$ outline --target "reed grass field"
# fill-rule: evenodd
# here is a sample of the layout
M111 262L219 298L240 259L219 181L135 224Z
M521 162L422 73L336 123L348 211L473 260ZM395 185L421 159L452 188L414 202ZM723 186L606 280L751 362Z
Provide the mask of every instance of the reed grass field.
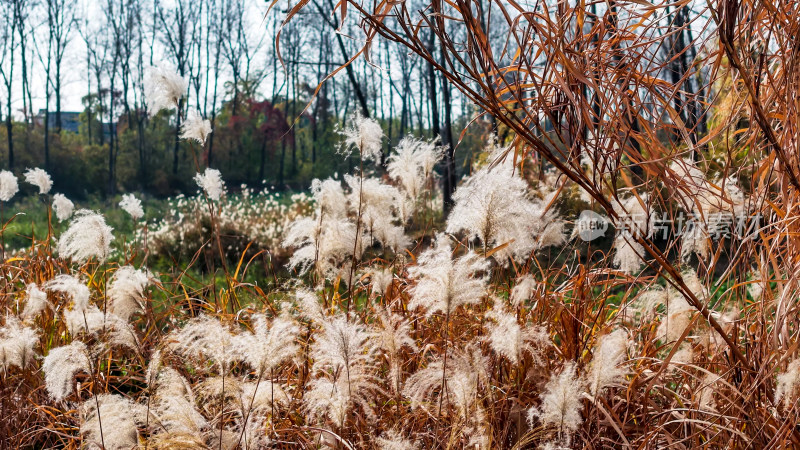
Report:
M159 203L133 189L100 206L69 196L44 166L0 171L0 447L11 449L411 449L800 448L800 363L798 333L800 175L798 77L800 15L796 2L716 0L707 2L483 2L476 0L401 2L342 0L327 15L334 38L358 42L358 51L330 67L353 85L352 103L328 150L348 171L314 179L303 189L226 183L226 166L212 164L208 149L217 125L194 105L200 90L173 67L155 60L142 76L147 114L175 127L175 153L186 148L194 163L189 190ZM381 66L377 51L395 45L427 71L436 129L397 136L394 119L380 118L356 97L358 60ZM469 101L481 141L475 157L457 158L467 131L451 128L450 93ZM293 33L319 1L264 7L281 18L280 32ZM307 109L321 98L326 78L308 88ZM282 65L289 50L278 36L275 57ZM299 109L288 130L311 118ZM359 34L345 34L346 20Z

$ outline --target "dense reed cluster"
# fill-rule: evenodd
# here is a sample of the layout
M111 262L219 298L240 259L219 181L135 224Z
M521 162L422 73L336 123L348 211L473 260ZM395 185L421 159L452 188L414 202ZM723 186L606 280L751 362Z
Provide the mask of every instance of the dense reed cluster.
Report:
M304 193L285 195L265 189L258 191L243 185L237 193L224 193L223 187L211 187L220 193L210 210L205 195L186 196L182 195L169 199L167 209L163 216L138 228L135 240L154 254L170 258L189 257L202 250L213 234L214 227L213 220L219 228L226 255L239 256L250 244L262 249L271 249L276 254L282 256L286 254L280 246L291 222L311 210L311 199Z
M376 122L358 116L344 134L344 147L358 162L358 173L313 182L309 196L299 195L285 203L269 191L228 193L220 172L209 168L195 176L201 195L176 199L168 216L154 224L140 223L144 211L137 197L126 194L120 205L142 229L132 243L119 241L99 211L77 210L64 195L48 196L53 184L44 170L30 169L24 180L37 186L55 220L70 220L67 230L41 239L2 263L4 315L0 335L2 440L16 447L133 449L377 448L382 449L740 445L751 442L791 442L794 438L800 363L771 351L772 339L761 339L774 324L767 314L780 292L765 266L745 265L751 280L728 284L706 264L713 246L742 241L718 236L724 225L705 219L722 212L751 216L749 186L708 175L702 164L677 158L667 170L679 182L669 205L700 220L695 232L670 236L664 255L680 267L687 294L653 269L644 247L658 230L652 217L665 205L633 190L613 196L616 218L596 216L615 225L601 241L584 242L578 210L596 207L582 188L492 139L487 144L486 157L456 189L453 206L443 219L434 168L443 155L436 143L409 137L399 143L383 169L376 155L384 136ZM154 109L174 107L181 83L166 71L153 71L148 78ZM187 269L202 256L223 262L199 290L183 279ZM731 346L748 348L748 357L769 359L759 374L744 373L731 352ZM286 254L285 267L279 268L243 254L254 242L271 255ZM171 254L177 267L169 273L152 273L147 262L152 253ZM11 199L19 187L13 174L1 172L0 201ZM271 271L271 285L245 281L248 270ZM185 129L185 137L203 142L209 131L202 123ZM245 238L238 248L226 239L228 229ZM759 378L753 390L741 380Z

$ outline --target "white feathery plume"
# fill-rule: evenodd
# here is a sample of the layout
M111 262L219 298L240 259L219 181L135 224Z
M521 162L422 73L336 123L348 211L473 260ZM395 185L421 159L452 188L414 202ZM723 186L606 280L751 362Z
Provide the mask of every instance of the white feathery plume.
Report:
M445 147L436 145L438 144L438 137L430 141L418 141L414 153L415 160L425 180L434 175L434 167L445 157Z
M657 330L657 336L667 342L671 342L679 338L690 324L695 310L686 300L683 296L676 291L671 291L668 301L666 315L662 320Z
M716 389L716 384L722 377L712 373L707 373L702 379L697 401L698 407L701 411L716 412L716 402L713 395Z
M678 351L674 354L670 361L671 370L674 371L679 366L687 365L692 363L694 358L694 350L691 345L682 344Z
M158 375L162 368L163 361L162 358L162 351L159 347L152 352L149 360L145 376L145 381L147 385L148 390L152 392L155 388Z
M633 195L623 200L612 199L612 206L619 218L617 224L618 234L626 234L636 236L650 236L654 232L656 215L651 215L648 204L649 196L645 194L641 194L637 196Z
M354 403L351 395L352 377L349 385L343 376L332 380L326 377L316 378L309 383L309 389L304 393L303 398L304 406L308 414L309 418L317 420L328 419L339 427L343 426Z
M404 138L394 147L395 153L391 154L387 161L387 173L390 177L398 182L407 196L412 199L416 199L422 190L425 181L416 157L415 152L420 142L425 142L409 136Z
M688 231L684 229L681 235L682 244L681 249L681 259L687 262L694 253L703 261L708 258L710 240L727 221L714 221L714 215L726 214L731 215L733 220L743 217L748 208L745 202L745 197L735 178L717 179L710 183L705 174L692 159L673 160L669 168L678 178L678 198L683 201L683 205L687 212L691 212L693 219L686 225L691 227Z
M490 426L484 422L485 423L478 423L465 427L462 432L462 435L468 439L464 448L479 450L490 450L494 447L491 446L492 443Z
M687 224L685 229L681 231L681 261L688 262L692 255L696 254L701 260L707 260L709 253L709 243L711 236L707 227L703 221L698 221L694 219Z
M608 334L600 337L595 347L592 361L589 367L589 371L587 375L587 380L590 394L595 397L601 394L605 388L622 381L627 373L626 369L619 366L625 361L627 348L629 344L628 335L624 330L620 329Z
M417 265L410 267L408 271L411 278L418 280L416 286L411 290L412 298L408 305L410 309L422 307L426 309L425 315L429 317L438 312L448 314L460 306L479 302L486 292L486 286L488 262L485 258L472 252L453 260L451 257L452 251L448 237L443 234L439 234L436 239L435 247L428 249L419 256Z
M570 446L565 444L565 442L557 440L549 441L542 444L538 448L538 450L571 450Z
M516 307L523 305L525 301L529 299L536 289L538 284L534 277L528 273L518 278L514 287L511 292L510 297L511 304Z
M740 311L736 308L731 308L726 312L710 311L710 316L714 318L721 327L723 332L727 334L731 331L737 320L740 316ZM727 347L725 341L722 335L715 329L709 328L701 338L700 342L708 349L712 347Z
M695 215L703 218L703 222L707 222L711 214L722 212L732 213L735 217L742 214L747 210L744 195L733 176L725 179L717 179L710 183L705 174L692 159L672 160L669 167L670 171L676 174L679 180L679 192L681 198L686 197L685 202Z
M638 271L644 263L643 259L646 255L645 249L635 238L649 236L655 228L654 224L655 216L651 216L647 208L648 195L640 195L639 197L633 196L621 201L613 198L613 207L619 218L616 224L617 231L613 245L615 252L613 262L623 273L632 274Z
M507 312L501 305L487 314L494 322L487 325L489 333L488 340L492 349L499 354L505 357L515 365L519 362L525 352L533 356L535 360L539 360L538 349L549 343L549 336L545 328L540 326L526 327L519 325L516 316Z
M311 418L319 419L325 417L341 428L353 408L358 407L370 418L375 418L371 403L371 394L381 390L376 384L372 373L376 349L371 340L373 335L362 325L348 321L344 314L327 320L323 324L323 332L317 335L310 354L314 361L313 372L320 376L312 380L310 384L311 389L303 396L305 407Z
M46 292L41 290L36 283L29 283L26 288L25 306L21 314L21 318L27 320L34 319L42 312L46 309L48 305Z
M759 273L751 273L747 280L751 282L748 285L747 290L751 297L755 301L760 300L764 291L764 287L768 285L767 281L769 277Z
M207 377L195 385L197 396L197 403L201 411L209 415L213 415L219 412L220 402L223 402L228 405L234 405L240 402L241 394L241 383L240 379L234 376L225 377L220 375Z
M70 258L78 262L83 263L93 257L104 263L110 252L111 241L115 238L112 233L113 229L107 225L103 216L90 210L84 209L77 211L68 229L61 236L58 243L58 253L63 258Z
M656 285L646 290L640 291L636 298L626 306L622 306L618 317L623 320L632 319L637 319L639 324L640 323L651 318L655 315L655 308L662 304L666 304L668 300L668 293L666 289Z
M682 271L681 276L684 283L689 290L689 291L693 293L695 297L701 300L706 299L709 294L708 290L700 279L695 271L690 269Z
M68 199L65 195L58 193L53 196L52 207L55 213L58 220L63 221L68 219L71 217L74 210L74 205L72 201Z
M389 216L396 217L397 213L397 203L401 200L402 196L400 192L393 186L382 183L380 179L373 177L361 178L357 176L345 175L344 177L345 181L350 188L350 192L347 197L352 211L357 213L360 202L362 205L362 211L372 207L380 213L385 214Z
M380 243L382 247L390 250L395 253L400 252L411 244L410 238L406 235L403 227L396 225L394 221L388 220L390 216L379 216L375 214L375 210L367 209L362 217L365 227L364 231L368 234L371 239Z
M614 238L613 248L615 251L613 259L614 265L618 267L621 272L628 274L632 274L636 272L641 268L645 254L644 248L640 243L635 241L632 237L626 237L621 235Z
M543 228L539 228L536 240L535 249L559 246L565 243L567 238L566 223L558 217L554 211L548 211L544 216L546 220ZM543 205L547 205L550 196L554 196L558 191L554 191L540 203Z
M376 178L368 178L364 179L357 177L345 175L345 180L352 190L348 196L351 208L356 215L360 205L362 229L369 236L372 241L377 241L385 248L389 248L396 252L410 243L404 232L403 227L396 224L403 222L397 205L401 204L403 199L402 195L395 187L382 183Z
M345 150L349 156L349 150L354 147L358 150L363 160L368 161L379 161L382 153L382 147L383 131L380 125L375 119L365 118L357 113L351 119L349 127L339 132L345 138L344 145Z
M106 322L106 317L101 310L94 305L89 305L86 309L82 310L76 308L70 309L64 309L62 314L68 330L71 335L75 336L84 331L88 334L95 335L98 330L102 330Z
M180 99L184 96L188 89L188 80L182 77L173 70L162 67L149 67L145 69L144 80L144 93L148 108L148 112L152 116L156 114L163 109L171 109L177 107Z
M125 347L135 351L139 351L140 344L136 332L133 327L126 321L113 314L107 313L105 316L106 343L111 346Z
M80 371L90 373L90 364L88 351L84 343L75 340L71 344L64 346L51 349L49 353L44 359L42 369L45 375L45 382L46 388L50 396L56 401L61 401L72 393L74 389L73 376Z
M259 411L245 416L248 422L242 423L244 418L237 418L235 428L238 432L233 434L231 444L235 444L241 434L240 448L244 450L259 450L273 447L276 445L265 431L265 424L269 422L269 411L265 410L263 412ZM223 443L223 448L226 448L225 443ZM259 392L261 391L261 387L259 387Z
M210 120L204 118L195 110L190 110L185 121L182 125L182 132L180 137L183 139L192 139L197 141L200 145L204 145L208 135L212 132L211 124Z
M393 429L388 431L376 439L376 441L379 450L418 450L419 446L417 442L405 438L402 433Z
M582 381L576 375L576 366L571 362L566 364L559 374L553 374L545 387L545 392L540 395L542 403L538 408L531 408L528 413L528 419L531 425L536 417L544 426L552 426L557 428L560 440L568 443L573 433L578 429L582 422L581 412L582 406L581 397L583 393Z
M443 149L437 145L437 140L427 141L408 136L401 140L395 148L395 153L388 158L387 165L387 172L390 177L398 181L408 198L413 200L417 199L423 190L427 181L433 173L433 168L442 158L444 154Z
M424 409L439 402L455 406L460 416L470 425L480 424L484 421L485 415L480 403L481 386L485 386L488 382L488 359L481 354L480 347L473 343L463 348L455 348L448 354L446 378L446 403L440 399L444 359L440 357L429 363L427 367L420 369L408 378L403 389L403 394L410 400L412 408L422 407Z
M486 251L507 243L507 247L492 254L500 262L506 263L510 256L519 261L528 257L532 251L551 245L564 243L563 222L549 206L555 191L542 200L530 198L528 184L514 169L512 157L507 156L502 161L506 149L498 149L493 152L492 158L494 162L479 170L467 179L455 192L453 196L454 206L448 218L446 232L451 233L465 232L466 236L471 239L478 238Z
M388 356L389 366L389 378L393 389L398 393L401 387L401 368L399 354L403 347L407 347L414 352L418 352L418 348L413 338L410 337L411 326L409 322L401 316L392 312L387 309L381 308L377 310L380 325L376 332L379 347L386 352Z
M131 216L134 221L138 220L144 216L144 212L140 200L136 198L133 194L124 194L119 204L120 207Z
M28 169L24 174L26 182L35 186L39 188L39 194L48 194L52 186L52 180L49 174L44 170L40 168L34 168L32 169Z
M372 269L368 272L370 277L371 293L374 295L384 295L387 289L391 284L394 277L394 272L389 268L384 269Z
M335 239L343 235L355 238L355 225L344 219L327 219L322 215L319 219L312 217L300 217L291 223L282 243L283 247L289 248L295 247L288 264L289 270L298 270L298 275L302 275L312 268L319 274L335 272L336 263L346 258L348 250L353 248L341 239ZM329 230L333 229L337 231L334 236ZM330 262L331 257L336 257L336 261ZM325 222L326 226L321 225ZM327 251L323 250L325 246Z
M256 450L271 447L271 442L264 428L264 424L268 422L268 416L274 413L274 409L288 404L291 400L281 385L264 379L257 382L249 381L238 382L239 394L236 402L240 410L240 418L237 418L235 428L241 436L241 449ZM235 436L233 440L237 440L240 436Z
M264 314L253 314L253 333L246 332L235 337L236 345L239 345L242 350L244 361L260 375L266 374L277 367L281 363L294 357L299 349L296 339L300 331L299 325L287 314L287 312L275 318L270 325L267 318Z
M693 188L702 185L706 181L705 174L697 166L695 162L687 157L683 159L676 159L670 162L669 170L675 173L680 178L681 184Z
M86 284L82 283L76 278L67 274L61 274L46 283L44 287L48 290L62 293L68 295L73 304L70 309L83 312L89 307L90 291Z
M319 211L323 216L328 215L335 218L342 218L347 216L347 199L345 195L340 182L331 178L322 181L318 179L313 180L311 186L311 192L317 207Z
M416 201L408 197L404 197L404 198L400 200L396 206L398 211L398 215L401 220L401 224L405 225L411 218L416 208ZM432 196L431 201L436 201L437 199L433 198L433 194Z
M101 331L105 332L104 337L104 342L111 346L125 347L134 350L138 350L139 346L138 338L133 328L125 321L113 314L104 312L94 305L90 305L86 310L66 309L62 312L69 331L73 336L85 331L87 334L94 335Z
M35 348L39 342L39 338L37 330L29 327L24 327L16 317L8 316L6 320L6 325L0 329L0 366L3 372L7 372L12 367L17 367L24 370L36 356Z
M157 449L158 448L201 449L218 448L219 443L218 441L219 433L217 432L210 437L203 434L203 430L189 431L182 430L178 431L165 431L159 429L149 436L148 442L149 448ZM235 447L235 442L231 442L225 441L222 448L227 449L231 449ZM226 430L224 433L227 437L230 432Z
M224 325L217 319L204 315L191 320L181 328L170 333L169 349L192 360L199 361L206 358L212 361L219 367L220 373L226 373L233 363L242 359L239 347L235 345L234 337L228 327Z
M5 170L0 171L0 201L6 202L10 200L18 191L18 182L16 176L12 172Z
M166 431L165 435L172 437L179 436L185 439L198 435L202 435L202 430L207 427L207 421L197 409L194 394L188 381L174 369L170 367L164 367L159 370L154 383L150 388L156 390L151 406L151 413L154 419L151 423L158 434L159 432Z
M295 251L289 261L288 267L302 275L312 268L320 275L333 278L339 274L341 265L347 264L353 253L354 247L359 257L363 252L362 239L358 239L358 245L356 245L356 225L348 220L324 216L320 218L306 217L295 220L290 226L282 244L285 247L294 247Z
M219 170L207 168L202 174L198 173L195 175L194 179L198 185L212 201L218 201L224 192L225 188L223 179Z
M107 450L127 450L139 447L139 438L137 425L145 422L144 417L146 413L146 408L120 395L112 394L101 394L81 404L80 409L81 422L80 431L88 448L103 448Z
M798 385L800 385L800 359L794 359L788 366L785 372L780 373L777 377L777 383L775 391L775 403L778 404L783 398L783 406L788 409L791 405L795 395Z
M296 303L300 310L302 316L313 321L320 323L325 319L325 315L322 309L322 307L315 293L308 289L300 288L295 291L294 297L295 296Z
M114 272L107 293L110 300L109 305L109 311L117 316L126 322L133 314L142 310L145 290L150 283L151 274L146 270L140 270L128 265L121 267Z
M323 332L317 335L311 350L311 355L314 361L315 369L319 371L330 371L330 373L343 373L356 367L371 367L373 356L376 350L371 340L375 336L362 325L350 321L343 315L338 315L323 322Z
M249 381L240 383L240 396L239 401L242 407L242 411L245 415L249 412L256 413L268 410L274 406L285 405L289 403L290 399L283 388L277 383L272 382L268 380L262 380L258 382Z
M690 305L684 296L678 291L670 288L666 300L667 300L667 308L666 315L662 320L657 331L657 335L668 342L674 341L679 338L690 324L696 309ZM680 273L684 283L691 293L700 300L703 301L708 298L708 292L694 270L688 269Z
M357 226L347 218L347 200L339 181L328 179L324 181L315 180L312 184L312 194L318 206L313 217L301 217L293 221L289 226L282 243L283 247L293 247L294 251L288 265L289 269L298 271L301 275L313 268L316 274L331 279L349 271L354 249L358 257L364 252L363 237L363 230L357 235ZM400 247L406 243L404 234L401 227L398 233L382 233L374 236L390 247ZM379 231L385 231L391 227L383 226Z

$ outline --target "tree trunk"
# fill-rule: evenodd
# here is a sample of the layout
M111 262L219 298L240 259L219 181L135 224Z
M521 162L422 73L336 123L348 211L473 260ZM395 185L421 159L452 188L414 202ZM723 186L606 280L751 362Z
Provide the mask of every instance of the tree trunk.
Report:
M177 176L178 172L178 154L180 141L181 119L181 114L183 102L183 99L179 99L176 116L176 126L174 136L173 154L173 158L172 171L174 176Z
M10 90L9 92L7 106L6 126L8 151L8 159L9 169L14 169L14 153L13 134L12 111Z
M62 117L61 110L62 112L61 97L61 65L59 61L57 61L56 66L56 70L55 87L54 91L56 103L56 112L55 125L56 133L60 134L63 125L62 121Z
M259 183L265 179L266 151L267 137L267 133L263 133L261 145L260 150L260 158L259 179Z
M361 114L366 118L370 118L369 110L366 98L356 77L352 64L347 64L345 70L361 109ZM347 52L341 33L335 33L338 45L342 56L345 63L349 61L350 57ZM328 17L330 15L324 11L320 5L316 3L317 8L320 14L326 22L334 28L336 28L335 23L331 22ZM329 0L329 4L331 11L335 10L333 3Z
M444 163L445 165L445 178L443 195L445 214L447 213L452 205L452 195L455 190L457 182L454 147L452 131L451 99L450 87L446 78L442 75L441 79L442 83L444 114L444 126L442 130L442 140L445 147ZM444 60L444 52L442 52L442 57Z
M44 118L44 151L45 169L49 171L50 169L50 145L49 134L50 136L49 127L49 119L50 115L49 110L49 96L46 102L46 108Z

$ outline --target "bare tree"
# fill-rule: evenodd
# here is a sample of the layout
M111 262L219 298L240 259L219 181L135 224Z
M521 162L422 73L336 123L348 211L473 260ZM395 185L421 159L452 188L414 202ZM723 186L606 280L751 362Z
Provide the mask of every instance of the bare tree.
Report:
M17 23L13 15L13 3L3 1L0 5L2 8L0 16L0 25L2 28L0 31L0 64L0 77L2 77L6 93L6 116L5 121L7 138L8 156L8 164L10 169L14 169L13 116L12 102L13 96L13 88L15 61L15 52L18 46L16 39L16 29Z
M208 98L208 94L209 86L213 83L210 108L210 120L213 128L216 124L217 114L218 89L220 76L220 62L222 57L223 33L224 23L221 18L223 14L222 10L217 3L218 0L208 0L208 6L206 12L207 33L206 46L206 57L213 69L206 72L205 83L205 105L209 105ZM212 167L214 163L213 156L215 137L213 132L209 137L209 141L207 145L206 163L208 167ZM213 46L211 36L214 33ZM208 112L203 114L208 117ZM211 63L212 57L213 53L213 64Z
M45 167L50 169L50 134L51 100L54 95L56 104L55 121L56 133L60 133L62 126L61 102L62 96L62 65L67 46L71 38L71 31L76 19L77 0L46 0L44 5L46 14L47 44L45 48L40 48L34 40L40 62L45 71L45 103L44 126L44 149Z
M50 30L51 54L52 62L55 71L52 80L53 92L56 105L56 110L55 127L57 132L60 132L63 126L61 114L62 110L62 88L63 76L62 72L65 53L71 39L71 34L76 23L77 0L47 0L48 16L48 25Z
M355 71L351 64L344 65L347 76L360 107L361 113L364 117L370 117L370 114L365 93L357 78ZM332 31L336 31L339 27L331 17L336 8L331 0L314 0L313 3L319 15ZM336 32L335 36L340 53L344 61L352 62L355 58L359 56L360 52L352 55L348 50L341 33Z
M19 42L23 106L23 113L29 130L32 123L33 110L30 81L28 49L30 33L29 24L29 19L31 4L28 0L10 0L12 5L12 17L15 23L15 28L18 34ZM29 132L26 135L27 142Z
M175 64L178 74L184 77L192 70L191 52L193 43L191 37L193 25L198 19L199 12L192 2L185 0L175 0L169 8L156 4L156 12L158 20L161 25L161 33L159 34L168 54ZM173 176L177 176L179 161L178 156L180 140L180 129L185 105L182 98L178 105L178 111L173 143L173 159L172 170Z
M223 12L222 20L223 26L220 38L223 45L223 55L228 65L233 78L232 83L233 96L232 101L232 115L236 115L238 111L240 99L239 93L242 80L246 80L245 70L244 66L248 51L248 40L246 34L244 23L245 11L245 6L243 0L223 0L222 8Z
M105 96L108 92L107 88L104 88L104 81L103 77L109 60L110 50L107 40L106 22L98 24L98 27L92 27L87 18L82 26L80 31L87 50L87 59L88 69L90 73L89 78L94 78L95 82L96 96L96 100L92 100L92 92L87 93L88 107L91 109L94 105L98 108L99 132L98 141L100 145L105 145L105 135L103 122L106 109L105 104Z
M246 2L242 0L223 0L222 9L223 13L222 20L223 26L221 30L222 54L227 64L233 79L231 83L232 92L231 109L231 116L237 116L241 113L242 89L246 89L249 95L257 87L260 80L261 74L257 74L255 78L251 78L253 55L260 48L263 41L263 37L259 40L253 40L253 36L249 35L247 28L248 11ZM241 139L236 139L236 150L239 158L245 157ZM234 130L237 134L241 133L241 128L237 125Z
M693 144L698 144L698 138L706 132L705 114L702 109L705 87L702 83L701 72L696 61L697 53L693 36L691 12L689 5L677 5L674 10L667 8L668 16L667 34L664 47L665 58L667 62L666 69L671 83L680 88L673 97L673 101L675 110L685 125Z

